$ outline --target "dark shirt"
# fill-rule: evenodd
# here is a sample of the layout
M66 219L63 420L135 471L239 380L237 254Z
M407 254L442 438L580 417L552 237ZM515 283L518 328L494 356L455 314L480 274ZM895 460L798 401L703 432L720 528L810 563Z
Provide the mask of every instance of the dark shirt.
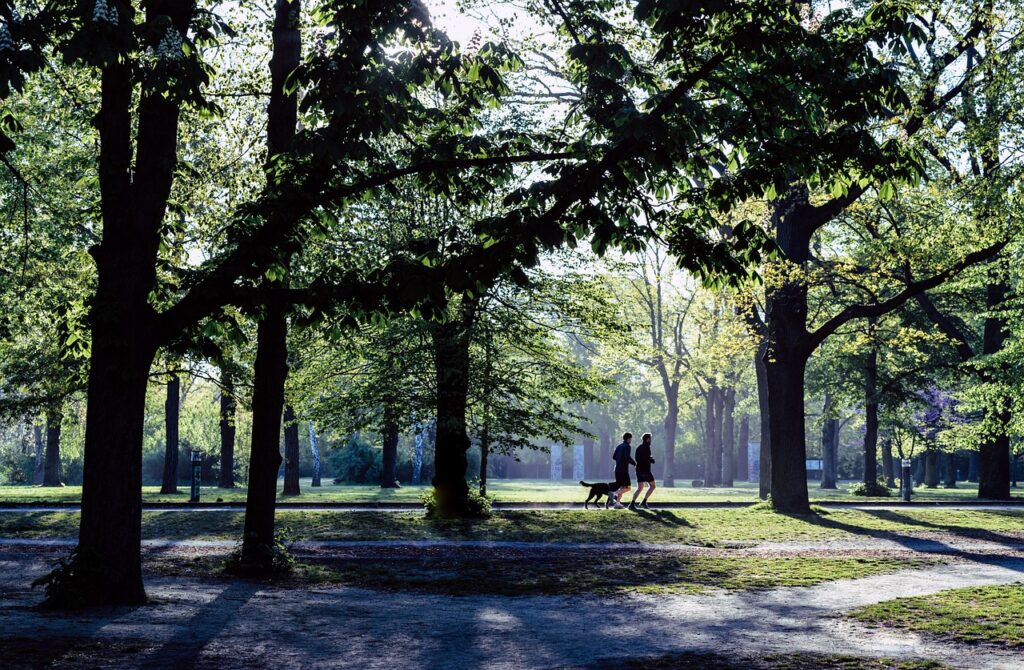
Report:
M617 470L622 469L626 469L631 464L636 465L630 454L631 448L629 444L624 442L619 445L616 448L613 455Z
M651 470L651 465L655 462L651 455L651 450L650 445L641 444L637 449L636 454L636 468L637 472L649 473Z

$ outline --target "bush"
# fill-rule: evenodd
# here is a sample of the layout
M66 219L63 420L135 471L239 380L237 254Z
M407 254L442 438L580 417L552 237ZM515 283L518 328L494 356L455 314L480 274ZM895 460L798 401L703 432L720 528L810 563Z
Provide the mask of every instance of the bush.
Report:
M337 484L345 482L367 484L379 482L382 468L382 454L381 450L354 436L345 445L332 449L329 456L330 463L336 475L334 481Z
M884 480L879 480L873 483L860 483L852 487L849 491L852 495L871 497L889 497L892 491L885 485Z
M436 490L431 490L422 494L421 501L425 509L426 517L433 519L456 518L464 518L485 519L490 518L492 511L492 500L489 496L481 495L477 489L471 487L468 492L465 509L452 513L447 513L439 507Z
M224 564L224 571L229 574L249 577L286 576L293 572L296 562L286 546L286 531L281 531L275 535L273 546L253 545L247 546L244 542L227 557Z

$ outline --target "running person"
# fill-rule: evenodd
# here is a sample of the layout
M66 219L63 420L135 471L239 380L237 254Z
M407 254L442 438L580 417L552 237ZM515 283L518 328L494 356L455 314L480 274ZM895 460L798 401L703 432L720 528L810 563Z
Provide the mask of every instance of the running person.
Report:
M637 465L631 456L631 444L632 434L628 432L623 435L623 442L617 446L613 454L613 459L616 463L614 472L616 489L610 493L606 505L606 509L612 502L617 510L624 507L619 501L620 496L631 491L631 481L629 473L629 465Z
M639 506L645 509L649 509L647 501L656 488L651 466L655 461L651 456L651 433L645 433L642 438L642 443L636 450L636 474L638 485L628 508L633 510L637 509L636 500L643 491L646 483L648 487L647 492Z

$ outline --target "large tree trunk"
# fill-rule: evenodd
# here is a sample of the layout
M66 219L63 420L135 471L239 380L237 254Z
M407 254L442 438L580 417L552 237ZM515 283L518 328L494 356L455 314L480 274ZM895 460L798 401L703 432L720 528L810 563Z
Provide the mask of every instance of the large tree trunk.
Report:
M943 483L944 488L957 488L956 483L956 458L955 453L951 451L944 452L944 461L945 475Z
M380 488L398 488L397 473L397 461L399 438L399 429L398 422L392 410L386 408L382 433L383 446L382 451L382 466L380 478Z
M234 390L233 381L227 373L222 373L222 390L220 400L220 473L219 488L234 488L235 484L234 475L234 450L235 446L237 402L234 396Z
M865 368L865 412L864 461L864 482L870 486L876 485L878 476L877 471L877 447L879 407L877 397L878 374L877 369L877 350L873 350L869 353Z
M891 438L886 437L882 441L882 446L883 466L886 486L892 488L896 486L896 478L901 475L896 471L896 463L893 454Z
M750 474L748 471L748 449L750 428L749 425L749 416L743 415L739 423L738 438L738 447L736 451L736 461L735 478L741 481L748 481Z
M308 436L312 459L312 476L311 487L321 487L321 462L318 444L318 438L313 421L307 422Z
M665 442L662 471L663 475L662 485L668 487L674 487L674 457L676 437L678 428L678 383L667 393L667 401L668 407L664 421L664 427L665 433L664 438Z
M287 376L287 317L283 307L275 303L266 306L257 331L257 353L254 369L253 409L249 477L242 551L242 560L251 570L273 570L271 559L274 542L274 516L276 497L277 476L281 461L280 447L281 421L284 402L284 387ZM301 53L300 15L301 5L300 0L276 0L272 54L270 63L271 85L268 109L268 157L273 157L288 151L295 133L297 121L297 92L288 90L287 79L300 63ZM289 258L281 258L281 262L287 271ZM267 180L273 182L276 178L271 170Z
M705 440L704 459L705 463L704 472L704 486L714 486L719 480L716 470L716 462L715 453L718 442L718 432L721 426L721 422L718 413L718 403L717 399L718 387L709 383L705 400Z
M165 456L161 490L161 494L178 494L179 434L180 400L180 378L174 373L167 384L165 404Z
M293 407L286 403L284 410L284 448L285 456L283 495L293 496L300 495L299 467L300 453L299 446L298 425Z
M939 484L938 451L932 447L925 452L925 464L924 483L927 488L937 488Z
M821 489L829 489L833 490L837 488L836 475L836 447L838 440L839 423L838 419L829 416L833 400L830 392L826 392L823 410L823 416L821 438L822 462L822 476L820 485Z
M468 487L465 477L467 466L467 453L471 443L466 430L466 416L469 385L469 325L461 320L436 324L432 331L436 367L437 411L434 488L440 513L446 516L465 516L469 514L468 501Z
M33 470L32 485L41 485L44 478L44 458L43 429L38 423L34 423L32 428L33 432L35 461Z
M806 471L804 392L804 376L806 361L798 359L786 361L777 360L766 365L769 386L771 463L771 498L773 508L786 513L809 513Z
M760 434L758 478L760 499L765 500L769 497L771 488L771 444L770 421L770 406L768 400L768 390L767 371L764 358L768 349L768 342L766 338L760 342L755 359L755 366L758 396Z
M979 447L979 481L978 498L1005 500L1010 499L1010 444L1008 428L1010 422L1009 399L1004 396L997 398L998 407L991 409L988 418L998 426L998 430L990 437L982 441ZM999 352L1003 347L1006 337L1006 320L1000 316L990 316L985 319L983 341L983 355L992 355ZM1002 308L1008 290L1004 281L989 282L987 289L987 305L990 310L996 310Z
M595 440L590 437L586 437L581 440L584 448L584 479L596 476L597 472L595 461Z
M258 324L256 359L254 365L254 386L252 404L252 427L248 486L243 541L243 559L255 569L271 569L266 559L274 542L274 516L278 474L282 459L280 451L281 420L284 403L284 385L287 375L287 319L280 307L270 306Z
M61 435L61 427L63 415L59 409L51 409L46 412L46 437L43 479L42 485L48 487L62 487L61 470L61 453L60 449Z
M723 447L722 460L723 465L722 474L722 486L733 487L734 479L735 453L734 420L735 400L735 387L729 387L725 390L723 408L723 434L722 443Z

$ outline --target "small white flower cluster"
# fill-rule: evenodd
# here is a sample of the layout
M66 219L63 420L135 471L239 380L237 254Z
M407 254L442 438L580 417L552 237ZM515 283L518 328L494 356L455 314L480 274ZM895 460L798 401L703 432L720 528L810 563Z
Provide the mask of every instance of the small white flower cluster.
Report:
M169 26L161 40L157 48L156 54L157 58L171 60L180 60L183 56L183 44L182 37L175 27Z
M115 27L118 22L118 13L116 7L109 5L107 0L96 0L92 20L96 23L107 23Z
M8 26L6 22L0 22L0 53L11 52L15 50L15 45Z

